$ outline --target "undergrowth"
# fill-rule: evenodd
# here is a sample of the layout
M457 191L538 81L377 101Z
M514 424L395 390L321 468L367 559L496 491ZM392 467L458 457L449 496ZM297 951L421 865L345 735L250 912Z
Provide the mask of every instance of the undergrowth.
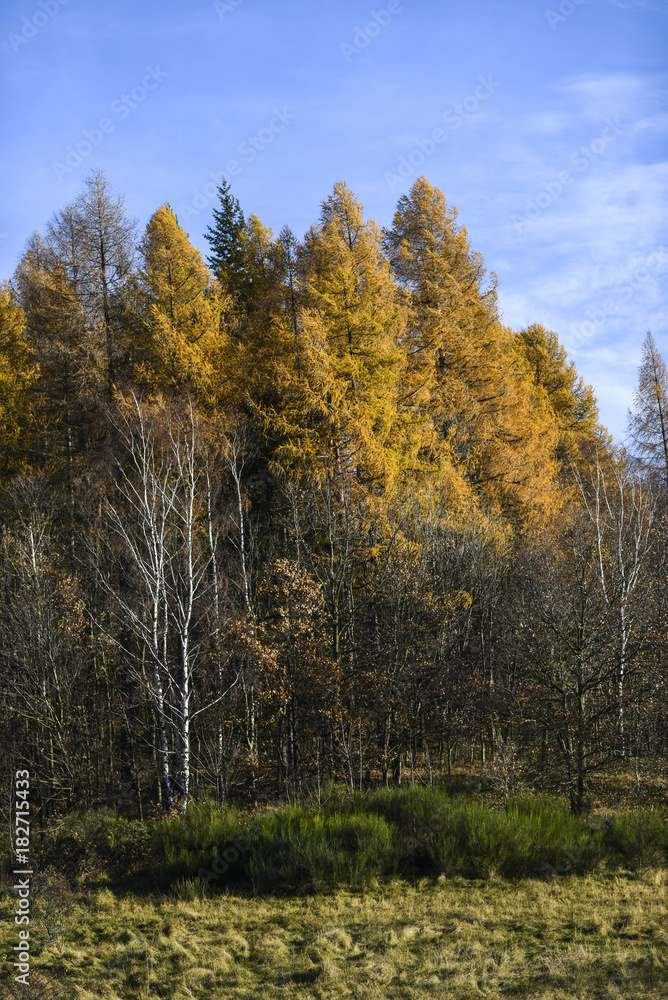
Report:
M231 889L246 893L311 894L344 886L356 890L396 877L411 881L424 877L507 878L541 878L597 871L660 869L668 862L668 826L661 811L653 807L585 817L572 816L564 801L546 796L517 796L500 809L460 792L450 795L445 789L414 786L347 796L337 790L322 807L305 803L271 808L254 814L229 806L219 809L209 802L191 803L182 815L166 817L152 824L132 823L108 809L71 814L41 847L39 866L64 874L73 881L114 882L141 879L158 891L170 891L185 899Z

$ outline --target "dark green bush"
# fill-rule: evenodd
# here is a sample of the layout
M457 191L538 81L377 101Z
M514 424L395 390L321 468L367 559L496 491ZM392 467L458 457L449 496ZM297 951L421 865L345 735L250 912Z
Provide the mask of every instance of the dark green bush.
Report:
M382 815L387 822L397 825L404 833L418 835L425 833L435 833L442 829L447 819L449 802L448 797L436 789L418 786L390 789L379 789L371 793L361 801L361 808L366 812Z
M502 812L470 797L448 798L442 790L422 787L377 790L365 796L356 795L340 802L342 812L313 815L296 806L266 816L259 827L251 849L248 870L255 891L314 891L341 883L360 886L370 879L395 874L410 877L448 875L483 878L496 874L511 878L540 877L592 871L612 854L639 865L664 863L666 836L657 814L616 822L605 835L600 823L573 816L564 801L547 797L515 797ZM363 820L381 820L382 828L364 828Z
M187 879L197 875L200 869L211 871L217 856L221 856L230 842L246 833L249 822L238 809L227 805L221 810L211 803L206 802L190 803L183 814L162 819L153 827L152 836L153 849L157 864L152 873L158 883L171 883L180 878Z
M397 866L400 873L412 876L430 874L433 870L429 847L430 843L448 828L452 818L452 806L444 792L435 789L418 786L394 789L380 789L370 794L360 805L364 812L381 816L395 829L398 847Z
M255 892L323 891L344 883L360 889L372 879L393 873L397 851L391 829L381 816L350 815L342 814L327 816L306 813L299 807L289 807L263 817L257 824L252 835L248 867Z
M603 837L608 851L616 855L623 864L635 870L653 867L664 867L668 861L668 825L661 811L653 809L646 809L641 811L619 813L606 820Z
M108 807L86 810L78 810L70 813L60 824L56 832L48 835L39 851L40 867L51 868L70 877L93 877L105 874L113 878L120 878L128 874L147 861L150 853L150 836L146 824L130 822Z
M469 877L487 877L498 870L506 856L508 847L508 837L504 835L506 826L505 815L473 803L466 802L451 806L446 827L428 844L428 854L433 874L458 875Z
M85 863L92 860L94 867L101 871L103 866L98 863L94 850L75 836L61 834L54 837L48 838L38 850L38 859L40 868L53 870L70 878L79 877L87 867L91 867Z
M500 812L476 802L461 802L453 805L446 828L429 843L428 853L434 874L459 875L470 877L487 877L494 873L512 878L532 876L543 877L570 872L582 872L590 870L598 864L603 854L602 835L570 815L568 811L553 802L534 799L530 802L523 800L511 801L505 811Z
M207 802L191 803L182 815L164 819L151 826L130 822L108 808L70 814L38 852L39 864L74 878L104 872L115 878L141 874L155 884L187 899L231 886L260 893L318 892L344 885L360 890L375 880L396 875L410 878L441 875L486 878L496 874L511 878L540 877L591 871L601 864L634 868L664 866L668 861L668 829L658 810L620 813L607 819L572 816L565 801L544 796L511 798L503 811L465 794L451 798L440 788L406 787L376 790L366 795L337 788L320 807L296 805L269 810L253 820L232 806L219 809Z
M437 787L447 795L452 798L456 796L464 796L471 797L480 793L486 790L487 784L482 778L465 774L458 773L454 774L440 776L437 780Z
M519 797L510 801L505 814L509 827L508 848L501 867L502 873L510 877L535 876L546 876L551 874L582 873L593 870L603 858L604 848L600 831L572 815L565 802L547 797Z

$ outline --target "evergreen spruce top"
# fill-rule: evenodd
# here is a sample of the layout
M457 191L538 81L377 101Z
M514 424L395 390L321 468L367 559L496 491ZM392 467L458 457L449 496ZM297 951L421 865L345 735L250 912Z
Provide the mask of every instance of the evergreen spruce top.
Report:
M205 236L211 247L211 254L206 258L218 280L227 288L235 285L235 279L243 269L241 237L246 227L244 216L238 201L231 193L228 182L224 181L218 188L220 207L213 209L214 225L208 228Z

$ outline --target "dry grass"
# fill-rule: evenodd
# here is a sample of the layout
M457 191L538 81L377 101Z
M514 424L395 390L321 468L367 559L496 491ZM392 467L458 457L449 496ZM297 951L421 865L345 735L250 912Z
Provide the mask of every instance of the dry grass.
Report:
M153 899L114 896L108 889L96 893L71 908L60 940L41 940L32 967L67 978L70 995L78 1000L138 1000L154 996L173 1000L283 998L355 998L359 1000L443 998L530 998L534 1000L580 1000L604 998L663 1000L668 996L668 921L665 871L638 874L574 876L549 882L452 879L413 887L399 881L361 894L345 892L302 899L246 898L232 895L184 901L165 896ZM2 957L8 956L15 941L12 898L2 901ZM12 972L6 959L0 970L0 984L10 983Z

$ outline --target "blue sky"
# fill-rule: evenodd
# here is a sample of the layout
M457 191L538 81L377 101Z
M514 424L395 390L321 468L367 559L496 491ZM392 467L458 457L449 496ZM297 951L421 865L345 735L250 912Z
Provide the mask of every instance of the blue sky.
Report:
M390 224L397 200L421 173L444 192L490 271L497 273L504 321L516 329L536 321L557 332L584 378L596 388L602 420L618 440L623 438L645 331L650 328L668 361L667 303L668 245L666 206L668 187L668 0L359 0L215 0L114 0L97 4L89 0L5 0L0 6L0 37L3 96L2 203L0 207L0 278L10 278L29 234L75 196L90 168L102 168L143 228L157 206L169 200L195 245L207 252L203 234L210 223L216 181L227 176L246 214L254 212L277 233L286 222L299 237L314 220L337 179L344 178L380 225Z

